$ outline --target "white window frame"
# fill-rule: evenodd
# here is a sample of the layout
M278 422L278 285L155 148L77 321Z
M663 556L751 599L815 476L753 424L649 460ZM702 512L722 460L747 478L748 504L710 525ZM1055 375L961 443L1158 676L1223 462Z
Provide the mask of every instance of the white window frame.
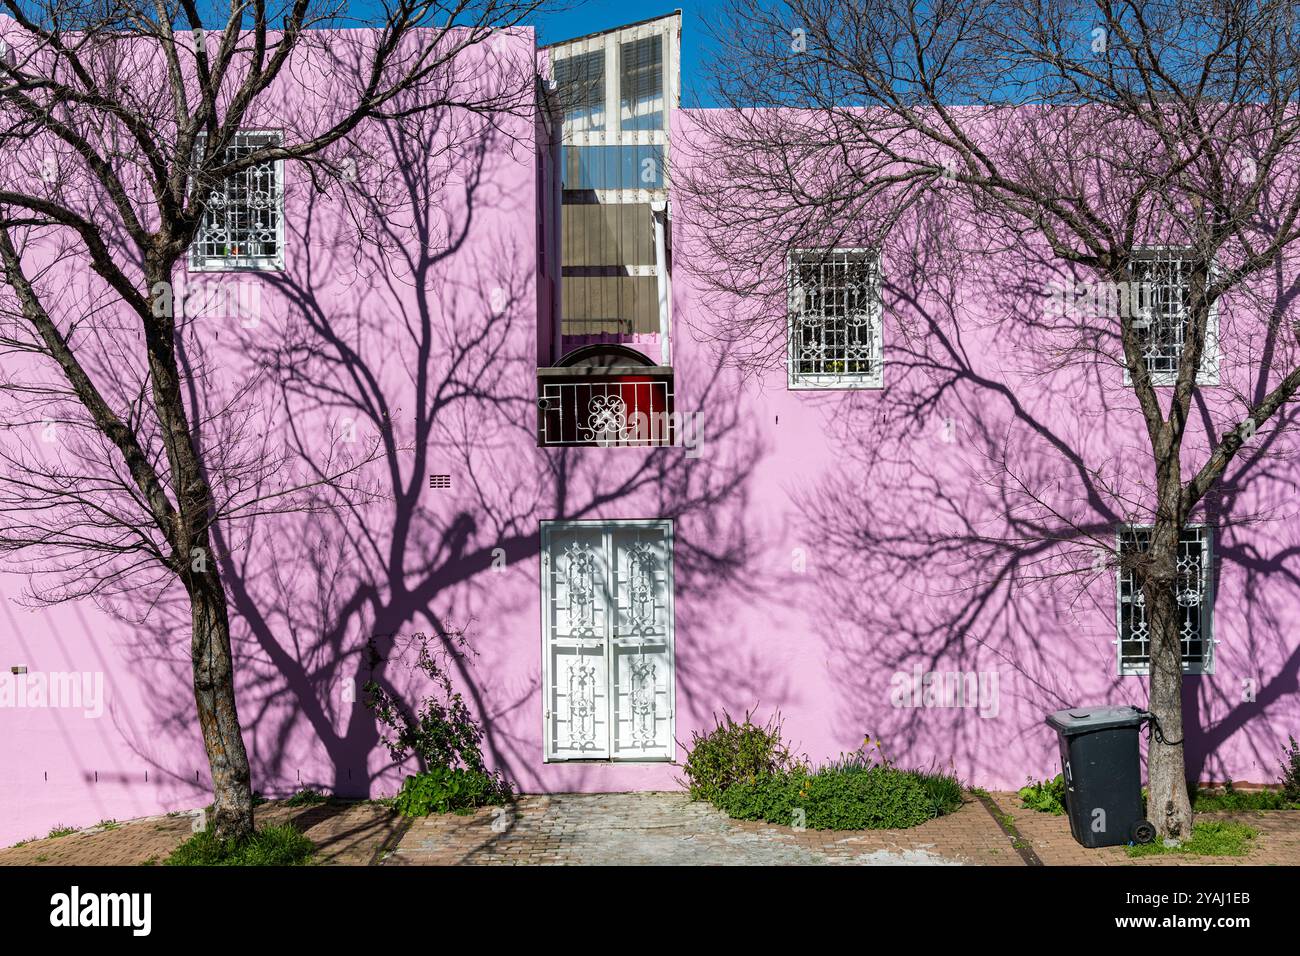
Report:
M827 249L801 248L792 250L787 256L786 267L787 311L787 345L786 349L787 387L791 390L825 390L878 389L884 386L882 268L880 250L864 247L836 247ZM796 265L805 257L826 257L840 254L866 256L874 259L875 285L869 308L868 321L872 327L873 354L871 358L873 371L865 373L798 373L796 318L799 307L800 291L798 287Z
M604 51L604 82L605 122L602 130L564 130L563 140L565 146L661 145L667 166L673 113L680 105L680 78L679 71L681 19L679 13L665 17L556 44L547 48L553 77L555 63L575 55ZM621 73L621 44L648 38L655 35L662 36L663 93L665 100L663 128L658 130L623 130L621 92L619 88ZM668 183L665 168L663 189L620 190L615 192L633 194L632 199L623 195L623 201L648 202L666 198Z
M675 527L672 519L598 519L571 521L542 521L540 529L541 622L540 641L542 659L541 718L544 763L648 764L675 763L676 744L675 569ZM617 697L614 691L612 667L613 641L605 640L605 666L607 678L607 724L610 735L610 751L607 755L587 757L553 753L551 720L552 693L551 650L548 640L548 615L552 594L552 573L550 565L551 541L554 532L569 530L600 530L607 534L631 528L653 528L662 530L666 559L665 577L667 584L665 603L666 622L668 726L668 756L615 756L612 751L616 715Z
M202 219L189 250L188 263L189 271L203 273L254 271L254 272L283 271L285 264L285 195L284 160L278 159L273 161L274 166L276 198L278 204L276 230L276 254L274 258L243 256L207 257L200 255L204 225ZM274 136L283 144L283 131L271 129L240 129L234 135L233 146L241 137L264 136ZM196 154L201 153L207 133L199 132L196 142Z
M1213 616L1214 579L1213 570L1213 529L1205 523L1191 523L1185 526L1184 531L1198 533L1202 549L1201 566L1201 611L1202 653L1200 662L1192 663L1182 660L1183 674L1214 675L1215 649L1218 642L1214 637ZM1115 580L1116 628L1115 646L1117 674L1121 676L1147 676L1150 672L1149 655L1147 664L1126 662L1123 655L1123 576L1125 572L1117 559ZM1149 524L1127 523L1117 529L1115 537L1115 553L1118 558L1122 553L1123 537L1125 533L1139 531L1153 532L1153 526Z
M558 156L563 163L563 147L658 145L663 153L659 188L605 189L593 191L600 204L650 204L654 221L656 265L628 268L628 275L655 276L658 297L660 362L666 366L671 365L671 330L673 326L673 300L671 278L668 267L666 229L671 218L670 193L670 146L673 115L680 106L680 61L681 12L666 16L570 40L547 47L552 90L556 62L577 55L604 51L604 127L600 130L573 130L564 122ZM663 128L656 130L622 129L621 69L622 45L658 35L662 41ZM557 296L556 343L560 343L562 334L561 304ZM563 200L556 207L563 216Z
M1219 299L1211 304L1207 318L1205 339L1200 363L1194 383L1202 387L1212 387L1220 385L1219 324ZM1170 246L1148 246L1134 249L1132 259L1150 261L1170 253L1193 253L1188 247ZM1171 372L1149 372L1153 387L1172 387L1177 383L1178 371ZM1218 273L1217 263L1211 262L1207 281L1214 282ZM1132 374L1124 361L1124 386L1132 386ZM1132 281L1136 284L1141 281L1135 274ZM1128 296L1129 302L1133 301L1133 296Z

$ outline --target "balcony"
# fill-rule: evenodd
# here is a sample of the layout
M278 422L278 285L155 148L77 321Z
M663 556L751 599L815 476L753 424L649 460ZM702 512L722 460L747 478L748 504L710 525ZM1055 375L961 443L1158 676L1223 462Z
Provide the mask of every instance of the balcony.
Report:
M651 365L648 359L628 347L601 345L581 348L570 354L556 367L538 368L538 439L541 446L610 446L635 447L672 445L674 441L674 392L672 367Z

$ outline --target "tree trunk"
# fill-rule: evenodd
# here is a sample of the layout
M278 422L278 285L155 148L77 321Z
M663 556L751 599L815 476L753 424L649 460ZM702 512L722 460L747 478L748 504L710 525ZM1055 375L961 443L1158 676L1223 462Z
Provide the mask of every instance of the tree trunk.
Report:
M233 678L233 665L226 599L215 567L208 567L205 573L193 573L188 580L192 612L192 652L194 689L200 725L210 766L214 797L212 831L219 839L240 839L252 834L254 825L250 767L238 718Z
M1147 817L1154 824L1159 835L1169 841L1182 841L1192 836L1192 814L1186 776L1183 741L1182 696L1183 675L1181 653L1179 608L1176 601L1179 522L1158 521L1153 531L1143 583L1143 592L1148 612L1150 673L1149 710L1155 714L1159 732L1152 735L1148 755L1148 788Z
M250 768L237 713L227 600L210 544L214 504L183 399L176 347L175 301L160 301L159 294L172 294L171 280L177 253L166 254L164 242L145 260L149 313L144 318L153 401L171 469L177 511L169 537L174 550L175 568L190 599L192 626L191 652L194 691L200 727L211 772L214 800L210 829L219 840L241 839L252 835L254 826Z

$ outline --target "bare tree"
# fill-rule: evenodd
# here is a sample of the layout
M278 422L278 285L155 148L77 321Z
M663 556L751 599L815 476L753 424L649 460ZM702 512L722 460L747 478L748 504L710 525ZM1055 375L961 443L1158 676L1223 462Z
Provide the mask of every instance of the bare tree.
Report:
M249 765L236 706L223 554L212 553L218 524L231 518L319 507L320 501L369 493L353 479L368 456L330 446L296 477L276 474L288 459L264 443L271 413L255 400L256 382L221 391L193 323L176 307L177 275L220 185L273 160L299 163L313 178L346 175L348 138L375 121L394 121L433 110L499 115L530 108L534 79L531 62L507 65L491 38L535 10L540 0L387 0L372 31L341 33L338 28L356 25L344 3L235 1L207 6L185 0L23 3L3 0L10 19L0 18L0 131L4 172L0 195L0 259L5 277L1 338L6 429L19 440L6 447L0 486L0 548L33 574L35 600L53 601L145 591L182 591L190 609L194 701L214 783L214 832L220 839L245 837L254 827ZM284 132L245 149L230 149L241 129L271 127ZM21 443L37 429L63 436L57 443Z
M1053 318L1049 310L1009 311L999 319L1048 369L1074 363L1120 379L1145 428L1149 496L1132 507L1150 516L1150 544L1110 556L1137 575L1151 633L1149 707L1159 722L1149 755L1150 813L1161 836L1190 835L1191 819L1183 746L1178 547L1183 531L1232 466L1234 480L1259 459L1238 454L1257 432L1275 431L1300 382L1296 332L1284 319L1288 277L1269 296L1259 291L1287 269L1300 238L1300 109L1300 23L1292 3L1209 0L965 0L922 4L906 0L737 0L714 22L722 51L714 79L728 110L704 114L698 134L709 146L710 165L687 177L691 214L710 248L701 280L716 293L746 303L713 331L753 368L775 367L785 356L787 252L857 243L880 246L939 224L963 233L971 252L1019 254L1099 288L1133 290L1133 307ZM1232 344L1233 377L1210 398L1202 385L1216 377L1217 338ZM1097 526L1058 513L1059 540L1104 542ZM1232 303L1231 328L1215 329L1220 303ZM1175 301L1149 290L1163 282L1176 288ZM1102 463L1079 461L1080 474L1099 475ZM1189 426L1200 420L1205 433L1188 440Z

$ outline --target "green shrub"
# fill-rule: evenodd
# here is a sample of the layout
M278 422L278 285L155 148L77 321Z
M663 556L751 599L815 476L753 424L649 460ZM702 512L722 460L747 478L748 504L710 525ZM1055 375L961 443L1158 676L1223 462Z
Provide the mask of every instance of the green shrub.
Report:
M439 652L435 643L421 633L412 638L418 650L414 668L432 683L434 692L422 698L413 713L400 698L372 679L365 686L365 703L386 730L380 739L395 762L401 763L414 755L427 769L406 779L394 805L407 816L507 802L512 794L511 788L499 771L487 771L482 752L483 734L460 693L454 691L446 664L446 654ZM465 643L462 633L449 628L445 637L463 648ZM370 659L373 667L383 660L374 641L370 642Z
M314 844L291 825L266 826L243 841L219 841L209 830L199 833L183 842L165 861L165 865L174 866L286 866L303 865L309 862L315 850Z
M1300 802L1300 746L1294 737L1289 735L1289 746L1284 752L1284 760L1282 766L1282 794L1285 800L1293 802Z
M953 812L963 804L963 788L954 775L938 771L916 771L906 771L907 776L911 777L925 790L933 810L932 817ZM879 740L874 740L868 735L859 749L851 754L841 754L839 758L818 770L818 776L837 773L855 774L870 769L894 770L886 756Z
M1242 856L1247 854L1253 841L1258 835L1258 831L1244 824L1224 821L1210 821L1194 824L1192 838L1176 846L1166 845L1159 836L1153 843L1129 845L1126 850L1130 858L1174 853L1188 855L1223 856Z
M488 805L499 805L508 801L511 795L510 789L499 776L481 771L441 768L434 768L417 774L407 776L393 803L394 808L404 816L425 816L433 813L460 812Z
M784 775L803 767L805 762L794 755L782 736L779 715L775 715L762 727L751 722L751 713L746 713L743 722L738 723L724 710L722 719L715 718L715 728L703 735L693 731L691 744L684 767L691 798L717 803L724 791L737 782L745 781L753 783L761 778Z
M310 806L322 804L328 802L328 797L313 789L309 788L302 788L292 795L285 801L285 805L291 807Z
M1066 812L1065 803L1066 786L1063 776L1059 774L1051 780L1035 781L1030 778L1029 784L1018 791L1023 807L1040 812L1062 815Z
M794 821L794 810L799 778L789 774L768 774L730 784L719 796L714 805L735 819L764 821L792 825Z
M715 717L715 728L704 735L694 734L685 767L692 799L706 799L733 818L821 829L873 829L910 827L959 808L963 801L961 784L952 775L939 772L900 771L891 766L878 742L866 736L862 747L813 771L805 757L796 756L782 737L779 714L763 726L754 725L748 712L739 724L724 711L721 721Z
M77 827L60 824L51 828L46 838L49 839L57 838L79 832Z
M805 805L806 825L815 829L888 829L914 827L937 815L929 793L915 774L884 767L812 775L803 782L796 799Z
M942 814L948 786L933 779L934 790L929 789L919 774L882 766L858 767L830 766L811 774L801 771L763 776L733 784L724 791L717 804L728 815L738 819L757 820L788 825L802 824L812 829L852 830L909 828Z

